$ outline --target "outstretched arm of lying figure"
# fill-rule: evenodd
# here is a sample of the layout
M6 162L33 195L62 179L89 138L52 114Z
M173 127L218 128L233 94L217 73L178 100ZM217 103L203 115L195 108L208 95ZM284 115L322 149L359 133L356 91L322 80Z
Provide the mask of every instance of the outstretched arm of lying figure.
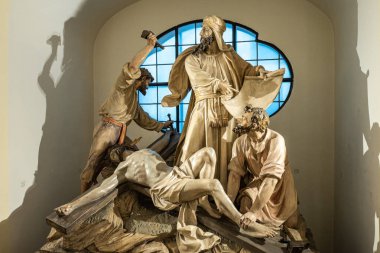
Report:
M75 210L99 199L113 191L116 187L126 181L124 174L117 170L116 170L114 174L104 180L101 184L96 187L89 190L84 195L77 199L73 201L59 207L55 209L56 213L61 216L65 216L68 215Z

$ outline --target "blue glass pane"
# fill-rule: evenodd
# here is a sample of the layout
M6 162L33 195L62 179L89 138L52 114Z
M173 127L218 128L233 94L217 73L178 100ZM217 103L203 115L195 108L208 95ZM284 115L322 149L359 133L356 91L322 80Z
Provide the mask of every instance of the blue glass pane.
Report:
M158 95L158 103L162 103L161 102L164 96L171 94L171 93L168 88L167 86L160 86L156 87L158 88L157 97Z
M175 59L175 46L168 46L163 50L159 48L157 50L157 63L160 64L170 64L174 63Z
M263 66L265 69L271 71L280 69L279 68L279 60L270 60L260 61L259 59L258 64Z
M180 122L179 125L179 131L181 134L182 131L184 126L184 122Z
M232 24L228 23L226 23L226 30L223 35L223 38L225 42L231 42L233 41L233 37Z
M278 59L279 57L279 52L270 46L262 43L258 43L258 58L261 59Z
M172 66L173 65L158 65L157 67L158 71L158 75L157 82L168 82L169 76Z
M256 35L252 32L246 29L239 26L237 26L236 29L236 37L237 41L243 41L256 40Z
M275 101L279 102L280 95L279 92L273 101Z
M166 34L158 39L159 43L164 46L175 45L175 32L174 30Z
M283 82L280 88L280 101L285 101L289 95L291 84L290 82Z
M190 44L195 44L195 24L190 24L180 27L178 30L178 41L179 45Z
M279 102L273 102L266 110L266 111L269 115L270 116L272 115L279 110Z
M256 42L238 42L236 46L236 50L239 55L245 60L253 60L257 59L256 44Z
M180 102L182 103L189 103L191 95L191 91L189 91L185 98Z
M139 102L140 104L149 103L157 103L157 86L150 86L145 96L142 93L138 92L139 96Z
M152 116L152 118L157 120L157 105L141 105L141 107L142 107L144 111L148 113L151 118Z
M253 66L257 66L258 64L257 60L253 60L255 61L246 61L249 63Z
M157 82L156 66L145 66L143 65L140 67L145 68L151 73L154 78L154 79L153 83Z
M200 34L202 27L202 23L200 22L198 23L196 23L196 44L199 44L200 42Z
M182 102L179 106L179 118L180 116L179 120L181 121L185 121L186 116L188 108L188 104L182 104Z
M176 121L176 107L166 107L158 106L158 120L161 121L167 121L169 119L167 115L170 114L173 121Z
M188 45L186 46L181 46L177 47L179 48L179 54L180 54L188 48L194 45Z
M146 59L143 63L143 65L147 65L156 64L156 48L152 50L149 54Z
M291 76L288 64L287 63L285 60L280 60L280 68L285 68L285 71L284 78L291 78Z

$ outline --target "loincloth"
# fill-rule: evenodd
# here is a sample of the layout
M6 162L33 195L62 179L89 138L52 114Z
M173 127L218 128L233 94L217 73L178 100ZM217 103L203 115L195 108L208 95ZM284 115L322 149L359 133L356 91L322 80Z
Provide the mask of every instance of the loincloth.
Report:
M189 163L185 162L179 167L175 166L171 172L164 178L159 182L154 185L150 190L150 194L153 202L156 207L160 209L165 211L174 209L180 205L180 194L186 185L189 181L194 180L193 172Z

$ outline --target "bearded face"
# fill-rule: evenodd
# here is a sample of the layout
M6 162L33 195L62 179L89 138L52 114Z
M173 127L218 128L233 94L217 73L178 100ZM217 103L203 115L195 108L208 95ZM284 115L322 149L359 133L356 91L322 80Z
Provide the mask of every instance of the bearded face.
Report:
M151 81L152 80L148 77L149 78L143 78L140 80L137 81L140 83L137 83L137 90L139 91L145 96L147 92L147 90L149 87L149 85Z
M250 130L251 132L252 126L253 125L248 126L244 126L240 124L237 124L237 126L233 128L233 132L239 135L242 135L248 133Z
M245 108L245 112L242 116L241 118L237 119L238 123L236 127L233 130L233 132L239 135L241 135L249 132L250 131L265 132L269 124L269 117L263 108L255 108L250 105Z
M251 112L247 112L243 114L242 117L237 119L238 124L237 125L233 130L233 132L239 135L245 134L252 130L253 129L253 125L251 120L252 114Z
M214 40L214 37L211 28L204 26L201 31L200 34L201 40L200 38L200 43L194 50L193 54L198 56L200 53L204 53L209 47Z

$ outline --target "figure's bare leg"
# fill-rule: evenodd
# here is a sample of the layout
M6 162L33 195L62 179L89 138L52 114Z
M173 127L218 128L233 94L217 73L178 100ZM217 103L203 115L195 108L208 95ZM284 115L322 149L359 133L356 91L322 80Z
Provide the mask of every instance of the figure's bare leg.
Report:
M94 136L93 142L90 151L89 157L85 167L81 174L81 191L82 193L89 189L92 185L96 166L99 162L107 148L115 144L117 141L120 134L120 127L109 124L103 123L99 128L97 132Z
M216 158L216 154L213 148L207 147L205 147L196 152L185 161L181 166L190 166L190 167L193 172L194 178L205 179L213 179L215 174Z
M180 202L186 202L194 200L206 195L211 195L214 199L219 211L225 215L229 218L236 224L240 227L240 219L242 215L236 208L225 192L220 182L216 179L195 179L186 184L180 195ZM246 235L254 237L271 237L276 234L276 230L265 226L255 222L250 223L247 229L240 228L240 232Z
M61 216L65 216L68 215L76 209L83 206L88 204L106 195L112 191L120 184L126 181L126 179L123 175L123 173L114 173L113 175L105 179L100 185L86 193L86 194L75 200L59 207L55 209L56 213Z
M193 172L194 178L207 179L214 179L216 160L216 156L215 151L211 148L206 148L201 149L188 158L181 166L188 166ZM199 203L200 207L207 211L212 217L216 218L220 218L221 216L219 212L213 208L211 206L208 200L208 196L206 195L199 198Z

